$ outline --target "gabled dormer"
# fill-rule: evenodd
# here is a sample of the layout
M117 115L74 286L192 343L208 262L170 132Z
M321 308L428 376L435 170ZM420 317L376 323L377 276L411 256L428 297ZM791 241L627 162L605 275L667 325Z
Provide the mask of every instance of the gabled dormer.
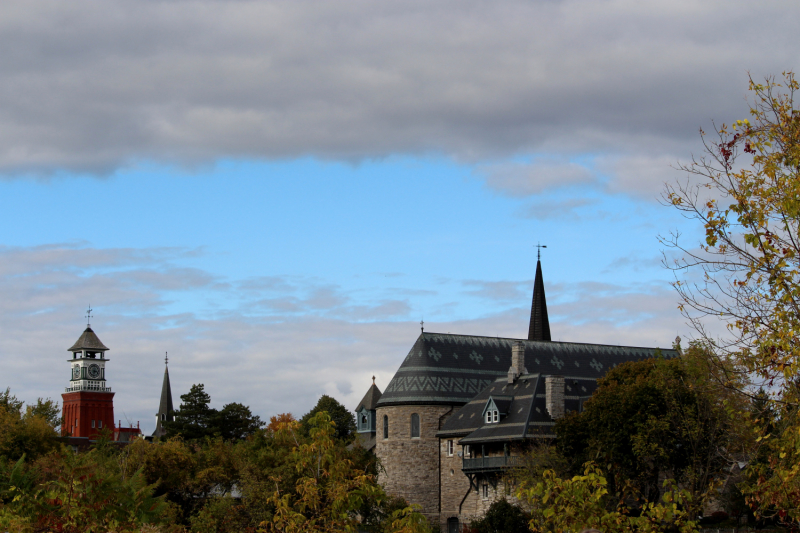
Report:
M513 396L490 396L487 401L483 410L482 417L485 424L493 424L498 423L508 414L508 410L513 400Z

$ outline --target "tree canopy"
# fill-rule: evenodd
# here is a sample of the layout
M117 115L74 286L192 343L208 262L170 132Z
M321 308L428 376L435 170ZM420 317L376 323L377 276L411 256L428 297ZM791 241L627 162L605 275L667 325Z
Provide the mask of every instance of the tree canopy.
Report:
M750 80L752 98L749 117L716 127L711 141L701 130L705 152L680 168L687 173L686 181L666 185L664 201L698 224L704 233L703 241L685 243L676 232L662 241L680 254L672 265L679 277L674 284L682 300L681 309L693 325L712 362L720 367L720 383L754 399L757 388L739 377L746 376L759 379L769 394L781 431L768 430L760 415L742 411L742 424L749 424L770 457L749 491L751 503L790 521L800 521L800 471L795 467L800 457L800 423L797 414L800 403L800 298L800 110L796 109L794 97L800 87L791 71L780 80L768 78L763 84Z
M203 384L194 384L189 392L181 396L181 404L179 409L174 412L174 420L165 423L165 428L169 437L178 435L187 440L197 440L220 435L224 440L238 440L246 438L254 433L264 425L260 418L252 413L248 407L239 403L226 404L220 411L210 407L211 397L205 391Z
M336 428L335 434L335 438L348 442L354 439L357 429L354 414L332 397L327 395L322 395L314 408L313 408L301 418L300 423L302 431L308 435L310 428L310 422L316 414L323 411L328 413Z

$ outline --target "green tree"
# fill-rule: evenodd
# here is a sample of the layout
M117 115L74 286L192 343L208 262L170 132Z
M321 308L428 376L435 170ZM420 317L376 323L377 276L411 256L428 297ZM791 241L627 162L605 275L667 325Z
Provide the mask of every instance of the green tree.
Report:
M609 490L619 498L635 498L642 502L659 500L663 489L661 480L666 476L674 479L690 492L696 505L701 505L716 479L728 472L735 454L745 443L731 407L735 400L729 392L710 379L702 350L693 345L682 357L669 360L658 358L621 364L598 381L598 388L580 413L570 413L556 423L557 447L561 454L573 460L573 473L584 462L596 460L608 466Z
M188 393L181 395L181 404L179 409L174 412L174 421L164 422L168 437L180 435L184 440L195 440L214 435L214 423L218 412L210 406L210 396L204 391L204 384L193 384Z
M672 266L677 273L687 273L674 284L682 300L681 308L708 349L709 359L724 368L720 382L752 398L755 391L733 378L744 373L759 378L772 394L776 416L784 428L778 433L765 431L764 426L742 412L742 422L749 422L769 452L768 466L764 465L748 495L761 512L770 508L788 521L800 521L800 471L795 467L800 459L800 420L796 417L800 399L800 286L800 111L795 107L794 96L800 86L792 73L785 73L782 82L770 77L763 84L750 80L751 102L750 117L717 127L712 141L701 131L706 152L680 168L687 173L687 181L666 186L664 201L701 226L706 236L700 243L685 243L676 232L662 241L681 255ZM721 321L728 327L721 332L713 325Z
M300 423L300 427L304 434L309 434L311 426L310 421L320 412L327 412L336 428L335 434L335 438L348 442L352 441L355 437L356 431L355 415L330 395L322 395L315 407L301 418Z
M374 476L359 468L348 458L346 449L335 435L337 429L327 411L320 411L308 420L309 440L296 446L291 453L290 461L299 475L296 479L294 491L281 491L277 478L275 488L267 502L275 509L270 519L260 525L269 532L298 533L355 531L360 526L359 513L366 499L383 502L387 498ZM397 511L388 519L384 530L388 533L428 533L430 529L426 519L412 508L408 507ZM296 422L283 423L278 432L288 439L293 439L300 425Z
M505 499L494 501L485 514L480 520L474 521L470 524L471 529L476 533L525 533L529 532L528 524L531 518L529 514L522 510L519 506L511 504Z
M252 435L258 430L266 424L257 416L252 414L249 407L239 403L231 403L225 405L221 410L216 413L212 421L212 428L215 434L219 434L224 440L234 441L244 439Z
M11 393L9 388L4 393L0 393L0 456L15 461L25 455L31 460L52 450L57 447L57 442L58 408L51 400L44 401L40 398L35 406L26 406Z

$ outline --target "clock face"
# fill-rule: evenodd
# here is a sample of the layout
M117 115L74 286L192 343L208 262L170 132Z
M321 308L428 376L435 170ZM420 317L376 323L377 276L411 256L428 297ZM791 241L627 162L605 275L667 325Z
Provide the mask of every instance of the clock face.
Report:
M92 379L98 379L100 376L100 369L99 365L93 364L88 367L88 376Z
M72 370L73 379L78 379L80 376L80 367L78 366L74 366Z

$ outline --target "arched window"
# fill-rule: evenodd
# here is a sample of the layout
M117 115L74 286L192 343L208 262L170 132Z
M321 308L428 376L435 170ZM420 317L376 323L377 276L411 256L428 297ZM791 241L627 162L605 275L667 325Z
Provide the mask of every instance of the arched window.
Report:
M420 419L418 413L413 413L411 416L411 438L420 438Z

